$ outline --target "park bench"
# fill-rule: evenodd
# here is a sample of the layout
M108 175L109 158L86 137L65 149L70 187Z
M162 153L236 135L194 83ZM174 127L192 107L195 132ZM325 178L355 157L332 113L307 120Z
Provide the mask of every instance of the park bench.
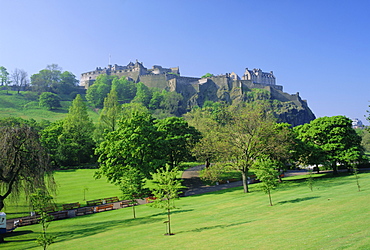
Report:
M50 213L48 214L54 217L54 220L63 219L68 218L68 211L58 211L56 212Z
M78 202L74 203L64 204L62 206L64 211L65 210L76 209L80 207L80 203Z
M102 199L105 200L106 203L111 203L118 202L119 201L118 197L112 197L108 198Z
M40 216L36 215L38 216L30 216L24 217L19 219L18 226L23 226L30 225L38 223Z
M125 201L121 201L120 204L121 208L126 207L138 205L138 203L137 202L133 203L132 204L130 200L123 200Z
M87 202L87 206L93 206L102 205L103 203L101 199L97 199L95 200L85 201Z
M113 208L113 204L102 204L104 205L99 205L95 207L95 212L99 212L103 211L112 210Z
M57 209L55 205L50 205L52 206L48 206L43 209L43 211L47 213L51 213L57 211Z
M146 203L149 203L154 202L155 199L156 201L156 197L152 196L147 197L145 199Z
M88 214L92 214L94 212L94 208L92 207L81 207L83 208L78 208L76 211L76 216L84 215Z

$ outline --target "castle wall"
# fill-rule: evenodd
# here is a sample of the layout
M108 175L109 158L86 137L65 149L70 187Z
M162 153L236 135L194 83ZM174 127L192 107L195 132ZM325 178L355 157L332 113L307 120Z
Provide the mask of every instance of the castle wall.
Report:
M151 87L163 89L168 89L167 78L165 74L157 74L159 75L153 74L149 74L151 75L142 75L139 77L139 81L143 83L148 87Z

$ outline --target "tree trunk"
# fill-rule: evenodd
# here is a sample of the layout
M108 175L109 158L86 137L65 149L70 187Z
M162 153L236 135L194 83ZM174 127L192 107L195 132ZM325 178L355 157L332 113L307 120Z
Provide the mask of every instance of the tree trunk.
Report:
M316 164L316 169L318 175L320 172L320 170L318 164Z
M209 168L210 164L209 158L206 158L205 167L208 168Z
M247 171L242 171L242 179L244 191L244 193L249 193L248 184L247 175Z
M136 218L135 206L133 203L132 205L133 211L133 216L135 220Z
M0 196L0 212L4 207L4 197L2 196Z
M337 165L335 161L332 165L333 173L333 175L338 175Z
M271 197L270 190L268 190L268 194L270 203L270 206L273 206Z
M168 209L168 215L167 213L168 217L168 235L173 235L171 234L171 230L170 215L170 209Z

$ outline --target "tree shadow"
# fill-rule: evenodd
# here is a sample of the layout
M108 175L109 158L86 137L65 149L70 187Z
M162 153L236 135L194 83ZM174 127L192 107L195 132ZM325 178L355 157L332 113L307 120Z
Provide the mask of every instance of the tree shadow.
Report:
M125 227L129 227L137 225L141 225L150 223L154 223L163 220L160 218L152 218L145 217L143 218L138 218L134 219L134 218L129 219L101 222L76 225L73 231L59 232L50 234L57 237L56 238L55 242L61 242L67 240L82 238L94 235L100 233L108 231L112 228L120 225L124 225ZM80 229L77 228L80 227Z
M246 224L252 222L250 221L246 221L244 222L235 223L227 224L221 225L223 224L221 224L213 226L209 226L197 228L189 230L180 231L175 234L177 234L191 232L201 232L207 230L218 229L222 229L230 227L235 226Z
M4 234L4 243L19 242L24 242L35 241L35 239L18 240L8 240L8 238L20 236L33 233L35 232L31 230L23 230L21 231L15 231Z
M298 198L291 200L283 201L275 203L278 205L279 204L283 205L281 204L292 203L298 203L304 201L315 199L320 198L320 196L311 196L313 197Z
M193 209L179 210L173 209L175 210L171 210L171 215L174 214L186 212L190 212L194 210ZM159 216L163 215L167 215L167 212L161 212L163 213L159 213L151 215L151 217Z

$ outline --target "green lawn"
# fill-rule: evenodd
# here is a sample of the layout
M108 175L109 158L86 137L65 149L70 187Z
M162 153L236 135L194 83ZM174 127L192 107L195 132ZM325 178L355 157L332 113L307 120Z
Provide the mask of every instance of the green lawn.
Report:
M166 218L164 211L144 205L137 206L137 219L132 219L132 209L127 208L52 222L49 228L49 232L56 236L56 242L48 249L212 249L370 249L370 201L370 173L364 173L359 175L362 191L358 193L354 176L343 176L335 178L324 178L316 179L313 193L307 186L306 182L298 177L287 179L272 195L274 206L270 207L267 196L259 188L259 184L250 185L251 193L244 194L241 187L218 192L182 198L177 203L178 209L173 212L172 217L174 236L164 236L165 228L163 222ZM1 245L1 249L28 249L39 248L34 241L41 229L41 225L34 225L19 228L5 239L9 242ZM81 200L82 193L79 189L84 187L76 184L78 190L68 187L75 194L69 194L65 191L60 190L60 195L64 195L64 199L77 197L70 202ZM68 173L70 177L81 174L84 170ZM63 199L58 196L58 202ZM67 175L66 171L61 173Z

